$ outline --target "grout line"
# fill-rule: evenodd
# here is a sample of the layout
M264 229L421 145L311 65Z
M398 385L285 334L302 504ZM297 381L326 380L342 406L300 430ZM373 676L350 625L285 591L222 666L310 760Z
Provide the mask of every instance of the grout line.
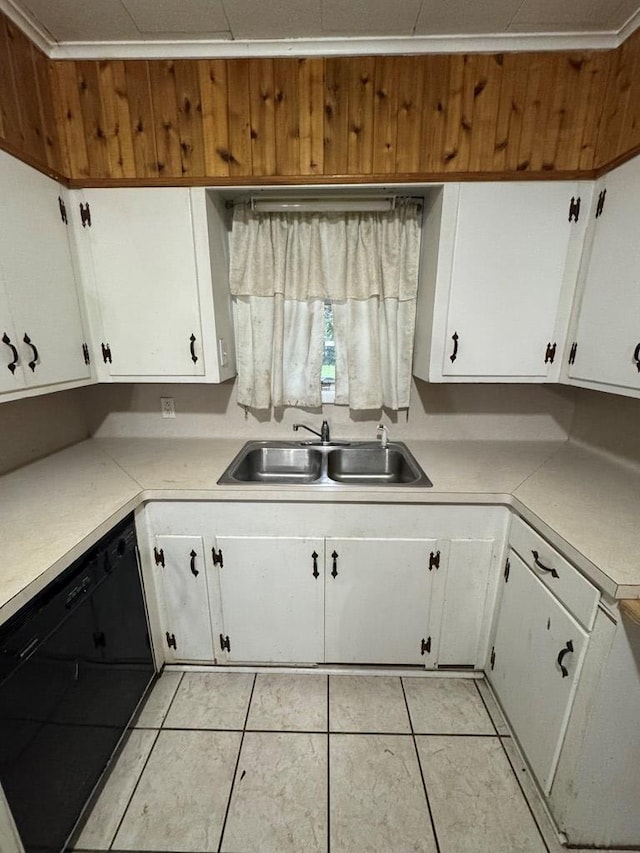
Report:
M413 724L402 677L400 683L407 713L411 730L411 734L424 792L436 848L436 853L442 853L439 842L434 819L430 803L423 771L420 759L416 738L413 727Z
M155 748L161 730L158 729L152 745L134 786L115 831L107 848L109 851L113 849L112 845L114 843L120 829L139 785L141 779L145 771L151 756Z
M164 714L160 725L160 729L162 729L169 713L173 705L182 683L185 674L183 673L176 686L176 688Z
M327 736L327 853L330 853L331 841L331 786L330 763L330 742L331 738L330 731L330 676L327 674Z
M477 684L476 685L476 689L482 703L493 727L496 736L500 736L498 731L497 726L489 709L488 705L483 696Z
M516 771L512 763L508 752L502 742L502 738L499 738L501 748L507 759L509 765L515 778L524 800L540 836L545 849L549 853L551 852L534 811L525 793L524 788Z
M257 677L257 673L254 673L254 677L242 731L240 743L230 789L217 851L220 853L222 845L232 798L234 788L242 750L250 710Z

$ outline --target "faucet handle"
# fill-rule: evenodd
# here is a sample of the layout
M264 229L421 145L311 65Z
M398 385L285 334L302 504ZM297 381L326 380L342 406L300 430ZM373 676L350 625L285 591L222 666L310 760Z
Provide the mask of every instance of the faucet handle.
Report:
M381 446L382 448L386 448L388 444L388 428L382 424L378 424L376 434L376 438L380 438Z

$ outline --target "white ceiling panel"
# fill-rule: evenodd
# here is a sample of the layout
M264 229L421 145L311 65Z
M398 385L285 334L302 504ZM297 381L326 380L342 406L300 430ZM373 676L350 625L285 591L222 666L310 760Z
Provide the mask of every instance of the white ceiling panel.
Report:
M511 30L520 31L536 29L569 31L619 29L639 6L636 0L561 0L525 0L513 19Z
M426 35L445 34L454 35L505 32L523 0L470 0L424 0L416 28L416 35ZM555 0L560 3L565 0Z
M412 35L421 6L422 0L398 0L392 3L387 0L322 0L322 30L327 34L349 36L384 35Z
M138 28L144 34L188 34L192 36L201 37L206 34L228 31L229 27L221 0L122 0Z
M319 0L259 0L222 0L231 31L235 39L268 39L310 37L322 37L321 9Z
M140 34L133 21L120 0L60 0L56 2L49 0L24 0L23 6L50 32L56 41L94 41L127 40L140 38Z

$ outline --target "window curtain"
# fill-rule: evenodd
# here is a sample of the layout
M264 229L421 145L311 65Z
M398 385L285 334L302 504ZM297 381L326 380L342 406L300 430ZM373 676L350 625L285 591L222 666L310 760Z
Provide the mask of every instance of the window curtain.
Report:
M235 205L230 254L230 284L235 303L238 374L238 403L261 410L273 406L320 407L324 328L324 300L332 301L336 352L336 402L356 409L407 408L409 397L418 276L421 215L418 201L399 200L394 210L381 212L315 213L256 213L247 205Z

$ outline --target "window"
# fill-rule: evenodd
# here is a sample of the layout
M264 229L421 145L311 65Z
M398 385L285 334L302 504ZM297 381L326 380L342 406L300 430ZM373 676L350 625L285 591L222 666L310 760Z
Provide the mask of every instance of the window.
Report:
M322 403L333 403L335 399L335 374L336 366L333 315L331 302L327 300L324 304L324 349L321 375L322 395Z

